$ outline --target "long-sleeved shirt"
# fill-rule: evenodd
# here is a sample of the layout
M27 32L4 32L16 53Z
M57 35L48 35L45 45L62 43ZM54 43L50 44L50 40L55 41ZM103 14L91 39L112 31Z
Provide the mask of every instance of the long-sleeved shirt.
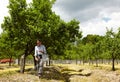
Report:
M35 46L35 56L37 56L38 54L41 54L42 55L42 54L46 54L47 52L46 52L46 49L44 45L40 45L40 46ZM42 52L39 51L42 51ZM42 53L43 52L43 53Z

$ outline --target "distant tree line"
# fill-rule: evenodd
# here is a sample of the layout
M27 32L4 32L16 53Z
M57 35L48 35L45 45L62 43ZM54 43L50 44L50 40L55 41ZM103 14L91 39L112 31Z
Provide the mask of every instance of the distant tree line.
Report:
M73 60L73 59L76 60L74 59L78 60L82 60L84 64L84 62L92 63L89 61L96 61L96 65L97 67L99 63L98 60L111 60L112 64L112 70L115 70L115 62L116 58L118 61L120 58L120 29L118 29L118 32L113 32L113 30L111 29L106 29L107 31L105 35L103 36L98 35L94 35L90 34L85 37L81 38L83 39L78 39L77 41L77 45L76 45L73 43L71 43L65 51L65 56L62 58Z

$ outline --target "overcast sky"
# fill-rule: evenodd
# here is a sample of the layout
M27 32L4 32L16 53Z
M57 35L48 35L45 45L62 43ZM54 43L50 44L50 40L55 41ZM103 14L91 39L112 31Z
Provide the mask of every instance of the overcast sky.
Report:
M86 36L88 34L95 34L104 35L106 31L106 27L110 28L112 27L114 31L117 31L118 27L120 27L120 0L56 0L56 2L53 6L52 10L58 15L60 15L61 19L66 20L64 21L69 21L74 18L80 21L80 30L82 30L83 34L83 36ZM8 11L6 7L8 4L8 0L0 0L1 1L0 4L0 24L2 23L4 16L8 15ZM1 30L0 28L0 32L2 32Z

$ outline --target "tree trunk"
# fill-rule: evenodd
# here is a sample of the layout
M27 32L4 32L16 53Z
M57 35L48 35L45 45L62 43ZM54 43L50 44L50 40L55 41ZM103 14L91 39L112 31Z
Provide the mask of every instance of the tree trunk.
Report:
M91 65L91 60L93 59L89 58L89 65Z
M21 61L20 72L23 73L24 73L25 69L25 65L26 55L25 54L21 56Z
M98 61L96 57L96 67L98 67Z
M102 59L102 64L104 64L103 57Z
M18 57L18 66L20 66L20 57Z
M77 61L78 61L76 58L76 64L77 66Z
M98 67L98 61L96 59L96 67Z
M92 64L90 62L90 58L88 61L89 65Z
M12 56L10 57L9 66L11 66L12 60Z
M83 60L83 66L85 62L84 61L84 57Z
M49 64L48 64L50 67L51 63L51 57L52 56L48 55L49 60Z
M112 71L115 71L115 59L116 58L112 57Z
M35 56L33 56L34 62L34 67L35 71L37 68L36 67L37 63L35 59Z
M31 54L34 49L34 45L31 49L31 47L32 46L28 45L30 43L27 43L26 47L25 54L21 56L21 61L20 72L23 73L24 73L25 69L25 67L26 57L30 54ZM30 48L30 49L29 50L29 48Z
M91 61L92 65L94 64L94 60Z

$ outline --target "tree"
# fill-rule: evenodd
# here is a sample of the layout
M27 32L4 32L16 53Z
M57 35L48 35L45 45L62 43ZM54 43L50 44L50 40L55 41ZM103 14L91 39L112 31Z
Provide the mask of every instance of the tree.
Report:
M8 36L10 34L12 34L12 37L8 37L11 38L13 40L14 44L14 48L17 50L23 50L24 52L22 56L23 60L22 58L23 61L21 63L21 73L24 73L25 64L25 60L28 55L34 50L35 43L35 39L40 35L38 34L36 34L40 31L38 29L36 33L36 29L38 27L34 28L32 27L36 27L32 25L33 23L33 21L29 18L34 17L31 15L34 15L30 13L30 8L27 6L26 1L27 0L9 0L9 4L8 8L9 8L10 17L5 17L4 22L2 25L3 30L4 32L8 32Z
M115 68L115 59L119 56L120 52L119 50L120 48L120 43L119 45L120 41L120 38L119 40L120 36L120 29L118 33L114 33L112 30L111 28L111 30L107 30L107 32L105 38L106 48L109 52L110 56L112 60L112 69L114 72Z
M2 58L9 58L10 60L10 61L12 61L12 58L16 56L14 55L16 55L13 47L12 46L13 43L12 42L10 39L11 38L7 38L10 36L6 33L2 33L0 37L0 46L1 44L0 49L1 53L0 53ZM9 66L11 66L11 62L10 62L9 62Z
M93 54L96 61L96 67L98 67L98 59L100 59L100 56L102 52L102 51L101 47L102 49L101 45L100 41L98 42L93 46L92 50L92 54Z
M94 35L88 34L87 36L82 39L82 43L84 44L89 43L94 44L100 41L103 37L104 36Z
M49 54L56 54L60 55L64 53L65 48L69 42L73 42L75 41L75 37L81 37L81 32L79 32L79 21L73 20L67 23L60 19L60 17L55 14L51 9L52 9L52 5L54 2L54 0L33 0L33 2L32 3L28 5L26 2L26 0L9 0L9 4L8 9L9 7L9 14L11 15L4 18L4 23L2 24L3 32L7 32L9 36L10 40L10 41L14 43L13 48L18 51L23 51L22 55L21 56L22 60L21 65L21 73L24 73L25 65L25 61L27 56L33 52L35 44L36 39L40 38L47 49Z

